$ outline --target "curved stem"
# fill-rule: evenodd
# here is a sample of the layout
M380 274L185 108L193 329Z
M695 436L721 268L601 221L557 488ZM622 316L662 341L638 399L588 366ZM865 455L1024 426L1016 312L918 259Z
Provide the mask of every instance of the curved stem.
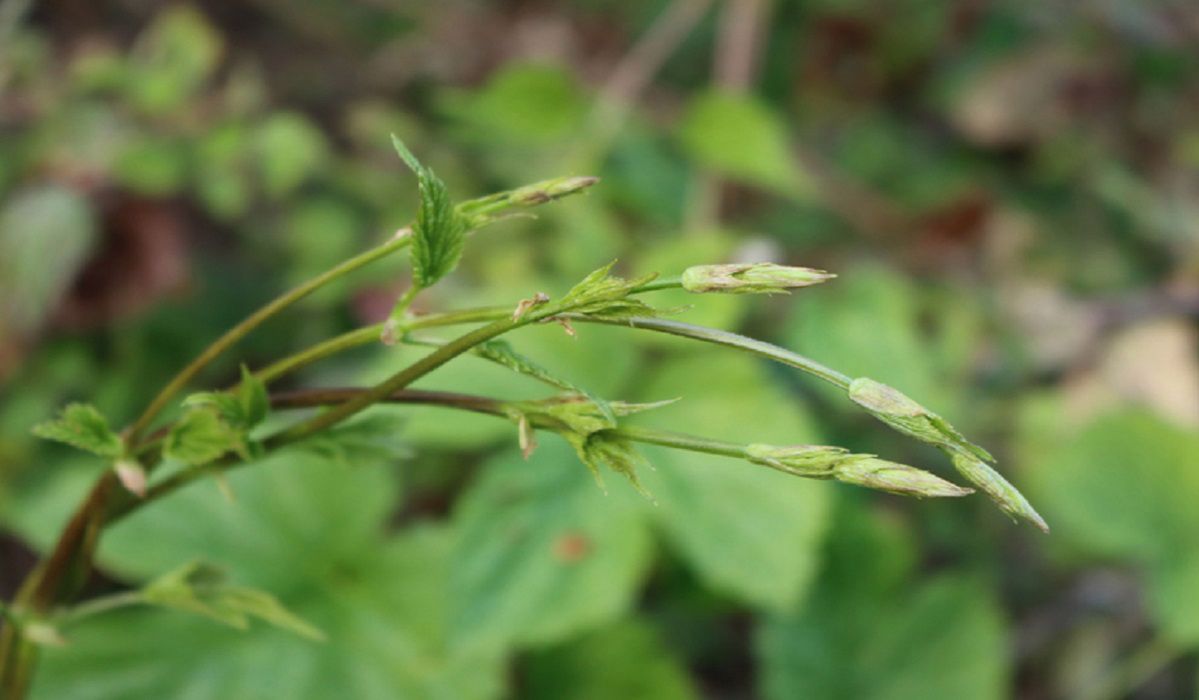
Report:
M259 309L216 340L171 380L152 401L142 414L127 430L126 440L129 445L136 445L142 434L175 396L201 371L220 355L268 319L329 283L345 275L401 249L410 243L411 236L400 235L374 248L344 262L278 297Z

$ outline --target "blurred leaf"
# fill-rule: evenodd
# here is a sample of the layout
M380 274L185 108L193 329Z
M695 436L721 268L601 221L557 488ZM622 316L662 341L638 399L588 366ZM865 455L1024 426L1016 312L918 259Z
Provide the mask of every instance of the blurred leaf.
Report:
M65 407L57 419L38 424L33 429L33 433L38 437L67 444L77 448L106 458L115 459L123 453L124 447L120 437L112 431L106 418L92 405L74 403Z
M531 700L606 700L617 698L624 700L687 700L700 697L684 669L660 640L652 626L634 617L594 631L564 645L536 653L530 658L525 678L527 685L522 696Z
M85 198L65 187L43 186L18 191L8 198L0 212L0 339L11 333L25 334L37 327L67 290L92 249L95 238L95 224L91 207Z
M244 213L251 201L251 189L248 176L249 146L250 135L245 127L237 123L227 123L212 128L200 138L197 146L195 178L198 198L210 213L221 219L232 219Z
M131 58L131 64L125 88L131 101L146 112L158 114L174 110L200 88L217 66L223 49L220 36L199 11L191 7L180 5L163 10L138 39Z
M680 125L680 139L688 154L702 166L727 177L767 188L788 196L804 196L812 187L799 165L782 121L767 106L753 98L710 91L694 99Z
M485 141L497 149L508 143L547 144L575 135L582 124L587 108L586 99L571 76L558 67L547 65L530 65L508 64L494 75L485 87L472 93L452 92L443 95L442 106L460 123L471 140Z
M325 638L319 630L287 610L272 595L259 590L228 585L221 570L202 563L191 563L163 575L147 584L142 590L142 600L149 604L204 616L238 629L246 629L248 625L247 617L256 617L277 627L312 640L320 640Z
M615 619L628 610L649 564L649 536L638 510L640 497L616 485L605 495L563 441L549 437L527 462L513 451L488 462L454 508L453 525L458 535L451 572L450 593L455 605L453 620L454 640L467 648L499 648L507 643L536 644L556 642L588 628Z
M115 176L121 184L138 193L150 196L164 196L176 193L184 186L190 165L187 151L182 143L168 138L147 137L135 141L123 149L115 165Z
M870 698L881 700L924 700L931 697L976 700L1006 698L1007 653L1002 618L993 598L975 582L957 577L941 577L882 601L861 601L828 589L812 600L805 612L791 619L768 620L758 641L763 667L763 697L774 699L807 698L817 700ZM851 627L844 623L854 607L868 604L875 613L865 624Z
M261 175L265 192L270 197L277 198L289 193L318 171L328 158L328 146L321 131L304 116L293 112L279 112L273 114L257 128L253 138L255 161Z
M72 645L45 656L34 697L112 698L334 698L495 698L503 686L500 656L453 649L447 641L450 606L447 566L453 540L445 529L417 526L399 537L387 535L386 520L397 502L396 474L377 459L344 467L300 444L228 475L237 502L229 504L212 485L198 484L171 497L169 508L148 508L116 526L106 536L98 565L110 574L139 580L197 559L221 563L234 581L275 593L283 605L325 632L329 643L320 646L258 625L243 633L162 611L115 613L90 619L72 630Z
M212 462L231 451L244 451L245 447L241 435L215 411L207 408L191 409L172 427L163 444L163 453L165 457L183 462L190 465L199 466Z
M320 558L331 553L306 551L292 540L291 552L272 552L259 564L310 565L287 572L290 606L327 633L329 643L317 644L261 626L238 632L190 617L152 610L114 613L93 618L72 629L70 646L46 651L33 691L33 698L158 700L165 697L262 699L280 697L321 700L334 697L373 698L461 698L465 700L500 697L503 682L501 661L493 656L464 655L447 650L443 629L447 603L444 581L449 539L442 530L420 528L386 543L370 537L370 553L327 561ZM241 533L258 542L257 533L248 530ZM224 547L234 543L233 538L220 537Z
M1179 644L1199 645L1199 607L1194 602L1195 583L1199 581L1199 511L1194 506L1199 497L1199 433L1177 427L1146 411L1122 410L1098 418L1075 435L1059 430L1054 441L1031 438L1038 426L1025 425L1020 453L1028 465L1027 476L1055 524L1061 525L1055 531L1083 551L1095 555L1130 560L1147 569L1150 606L1160 626Z
M671 542L709 585L754 605L779 610L789 609L797 604L815 574L820 543L825 532L829 492L828 484L804 480L736 460L646 447L644 451L654 469L640 471L645 486L658 503L648 509ZM816 442L807 418L790 398L771 385L762 365L739 355L706 352L695 357L675 359L657 371L641 397L648 400L682 397L682 401L645 414L645 424L745 443L791 444Z

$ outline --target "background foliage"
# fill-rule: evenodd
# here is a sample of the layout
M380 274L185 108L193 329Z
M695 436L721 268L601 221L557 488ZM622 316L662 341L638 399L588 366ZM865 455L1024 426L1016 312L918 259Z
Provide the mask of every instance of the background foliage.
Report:
M1010 524L982 498L916 503L786 476L724 460L650 450L652 504L612 477L603 493L566 445L550 436L526 464L506 422L427 409L393 411L231 475L234 504L203 483L111 531L91 593L120 590L199 557L226 565L236 583L265 587L329 636L322 645L257 624L244 633L156 610L113 613L70 629L70 646L48 653L34 692L39 698L267 697L790 698L1195 698L1199 619L1199 116L1199 8L1181 0L1052 2L794 0L363 3L287 0L182 4L8 0L0 9L0 591L6 599L98 470L94 461L32 438L29 429L69 400L92 400L116 421L128 421L179 365L262 300L376 241L413 217L417 199L388 137L398 134L460 194L478 194L570 172L604 178L590 195L476 235L456 273L417 301L419 311L518 299L562 287L612 257L632 274L725 260L766 258L836 270L840 280L784 299L705 298L684 319L747 331L900 388L986 444L1055 528L1050 537ZM542 326L513 337L515 347L602 395L642 401L686 397L644 421L743 442L828 442L942 469L942 457L889 432L813 383L736 356L590 326L575 340ZM218 386L251 365L384 315L407 280L386 264L320 293L245 344L207 379ZM470 357L439 370L421 386L536 397L543 388ZM384 376L414 349L376 349L309 370L310 384L356 383Z

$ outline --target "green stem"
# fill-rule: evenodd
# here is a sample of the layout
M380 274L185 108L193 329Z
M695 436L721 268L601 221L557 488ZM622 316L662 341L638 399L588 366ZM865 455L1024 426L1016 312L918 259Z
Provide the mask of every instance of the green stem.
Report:
M848 390L852 379L846 375L811 359L776 345L726 331L671 320L651 318L636 318L613 320L566 314L571 320L629 327L674 335L742 350L804 371L844 390Z
M100 597L85 601L66 610L55 617L61 627L73 624L83 619L116 609L145 603L144 596L140 590L133 590Z
M215 359L271 317L335 280L403 248L409 244L411 236L401 235L338 265L278 297L259 309L216 340L170 381L159 393L136 421L127 429L126 440L129 445L136 445L142 434L175 396L186 387L189 382Z

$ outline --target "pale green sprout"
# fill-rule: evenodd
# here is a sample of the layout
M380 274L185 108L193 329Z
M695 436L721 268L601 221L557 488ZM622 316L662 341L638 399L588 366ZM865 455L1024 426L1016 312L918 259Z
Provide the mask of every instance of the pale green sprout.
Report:
M834 278L835 274L811 268L786 266L767 262L692 266L686 269L681 278L682 288L695 293L708 293L712 292L740 294L747 293L787 293L789 289L798 288L819 284Z

